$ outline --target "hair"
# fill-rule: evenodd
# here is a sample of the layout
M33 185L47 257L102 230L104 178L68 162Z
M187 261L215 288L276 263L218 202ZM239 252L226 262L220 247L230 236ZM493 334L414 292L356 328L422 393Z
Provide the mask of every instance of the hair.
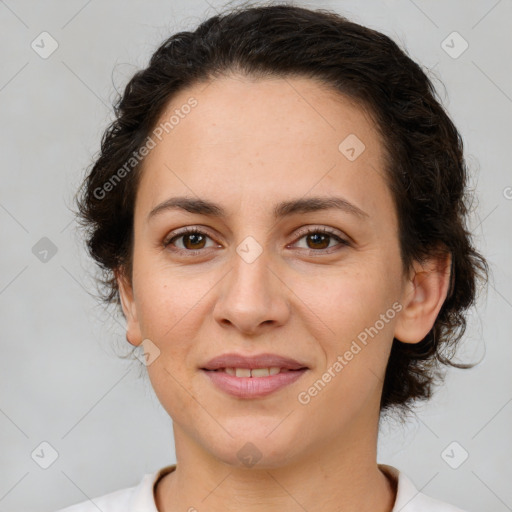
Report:
M121 270L131 284L134 207L143 159L135 163L129 172L119 173L138 152L174 95L192 85L237 73L253 78L279 77L305 77L316 80L353 101L369 112L382 138L386 161L384 172L398 215L400 252L404 271L410 269L413 261L422 261L435 255L450 253L452 258L450 289L431 330L420 343L404 343L394 338L387 365L380 406L381 413L392 411L407 414L415 402L430 399L434 386L444 379L440 364L470 369L475 364L460 364L453 361L454 350L466 330L466 310L476 302L478 280L488 281L488 263L473 247L466 223L471 199L461 137L439 100L434 86L424 71L394 41L384 34L351 21L337 13L321 9L315 10L282 3L273 5L237 6L203 21L195 30L176 33L163 42L151 57L147 67L135 73L114 105L115 118L103 134L100 151L75 197L79 224L86 229L87 250L101 269L96 279L100 299L122 311L115 271ZM105 184L117 178L105 195Z

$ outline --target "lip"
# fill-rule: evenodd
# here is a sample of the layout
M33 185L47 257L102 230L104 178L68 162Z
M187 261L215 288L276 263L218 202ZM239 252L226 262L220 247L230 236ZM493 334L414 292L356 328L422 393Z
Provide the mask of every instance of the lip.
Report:
M223 368L243 368L247 369L273 367L278 367L290 370L300 370L308 366L294 359L282 356L276 354L266 353L255 355L245 355L233 353L227 353L216 357L207 362L202 368L204 370L215 370ZM266 377L259 377L263 379Z
M299 379L308 369L304 368L298 370L285 372L270 376L260 377L238 377L230 375L224 372L219 371L200 369L213 383L218 388L228 394L240 398L257 398L266 396L277 391Z
M309 370L306 365L294 359L274 354L267 353L249 356L233 353L219 355L210 360L201 370L217 388L230 395L240 398L257 398L266 396L279 390L293 383ZM217 370L227 368L243 368L247 369L277 367L288 371L263 377L237 377Z

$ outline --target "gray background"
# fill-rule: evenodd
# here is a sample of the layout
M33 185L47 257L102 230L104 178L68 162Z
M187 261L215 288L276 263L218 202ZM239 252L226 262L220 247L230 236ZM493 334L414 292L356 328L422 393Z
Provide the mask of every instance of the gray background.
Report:
M0 102L2 142L0 205L1 246L0 285L1 338L0 385L0 511L48 511L138 483L143 474L175 462L171 423L137 364L117 357L128 350L121 318L114 318L94 301L93 265L86 254L69 207L85 170L99 148L100 136L111 118L110 103L129 77L146 62L158 43L174 31L190 29L222 7L223 2L88 0L46 1L0 0ZM512 414L511 340L512 322L511 222L512 214L511 132L510 119L512 114L511 51L512 2L508 0L427 2L419 0L300 2L306 6L333 9L358 22L387 33L445 84L436 83L444 102L462 134L479 202L470 224L477 244L492 264L493 279L470 316L467 335L458 360L482 362L472 370L451 370L432 402L418 409L418 417L403 428L395 422L382 424L378 461L398 466L422 491L471 511L512 511L512 443L510 433ZM56 51L44 60L30 45L45 30L59 43ZM50 462L51 450L41 442L49 442L59 456L47 470L39 465ZM470 46L458 57L463 41L457 36L446 39L455 30ZM49 242L58 250L41 261ZM464 449L470 457L455 469L462 459Z

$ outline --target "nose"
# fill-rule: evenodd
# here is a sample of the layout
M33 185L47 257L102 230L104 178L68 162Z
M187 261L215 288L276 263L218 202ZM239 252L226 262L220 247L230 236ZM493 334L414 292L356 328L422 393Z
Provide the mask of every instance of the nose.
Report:
M271 263L264 252L252 262L245 261L237 252L233 257L233 265L231 270L225 278L221 281L217 299L214 309L214 318L223 328L232 327L247 335L255 335L268 329L284 325L290 314L289 300L290 289L286 284L276 268L271 268Z

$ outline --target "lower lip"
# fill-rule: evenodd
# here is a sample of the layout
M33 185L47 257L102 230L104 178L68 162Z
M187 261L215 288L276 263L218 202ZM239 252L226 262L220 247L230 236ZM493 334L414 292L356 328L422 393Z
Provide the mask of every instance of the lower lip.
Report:
M260 377L236 377L220 371L214 371L202 370L213 382L219 389L233 396L240 398L256 398L266 396L294 382L302 376L308 369L300 369L302 370L289 371L270 376Z

